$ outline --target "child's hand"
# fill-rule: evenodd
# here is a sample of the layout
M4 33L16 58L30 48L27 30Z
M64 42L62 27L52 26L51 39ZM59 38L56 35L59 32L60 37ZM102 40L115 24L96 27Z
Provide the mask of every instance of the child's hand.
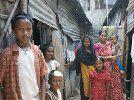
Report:
M108 100L108 95L107 97L106 95L104 100Z
M92 95L90 95L89 98L89 100L92 100Z
M41 69L41 76L46 76L48 74L48 70L44 67L42 68Z

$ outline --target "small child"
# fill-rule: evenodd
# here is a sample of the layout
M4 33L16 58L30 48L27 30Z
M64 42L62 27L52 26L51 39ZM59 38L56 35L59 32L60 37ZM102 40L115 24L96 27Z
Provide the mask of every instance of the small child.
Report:
M112 45L112 55L116 55L121 56L121 52L119 48L118 40L118 36L116 35L114 35L111 37L112 41L111 39ZM120 58L119 56L117 60L117 61L114 62L114 66L117 71L119 71L124 78L126 77L125 69L121 63Z
M59 89L60 89L63 81L63 75L60 71L54 70L52 70L49 74L49 80L48 81L50 85L50 89L48 91L47 89L46 96L46 100L62 100L62 98L61 93Z
M110 81L110 73L109 73L105 70L104 63L104 59L102 58L98 58L96 61L95 71L90 71L89 75L90 73L89 88L89 100L108 100L109 93Z

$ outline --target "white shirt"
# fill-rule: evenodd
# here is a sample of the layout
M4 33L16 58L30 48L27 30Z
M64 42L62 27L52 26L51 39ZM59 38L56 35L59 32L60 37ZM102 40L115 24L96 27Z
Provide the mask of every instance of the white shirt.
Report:
M54 60L51 60L47 63L48 65L48 74L46 78L46 87L47 91L50 87L50 86L48 82L49 78L48 80L49 77L49 73L53 70L57 70L55 69L57 68L61 65L60 64L58 61Z
M35 70L34 63L34 57L33 53L31 49L29 49L26 51L22 50L24 49L19 48L19 55L18 62L19 68L18 66L19 76L19 84L21 92L22 98L24 100L39 100L39 90L37 82Z
M134 64L134 33L132 37L132 41L131 54L132 61Z

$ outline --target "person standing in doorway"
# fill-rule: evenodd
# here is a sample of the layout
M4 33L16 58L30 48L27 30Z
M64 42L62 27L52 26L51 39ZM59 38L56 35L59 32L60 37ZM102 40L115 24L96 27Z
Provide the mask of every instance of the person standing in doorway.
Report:
M17 38L15 43L9 47L6 48L2 53L2 59L0 67L0 84L1 84L3 88L2 87L1 91L4 91L3 95L4 100L45 100L45 84L44 86L45 77L47 74L48 67L45 61L42 53L39 48L30 42L31 37L33 30L33 22L31 18L30 18L28 14L20 14L22 15L17 15L14 17L13 18L11 22L12 29Z
M48 74L46 78L46 88L47 90L51 87L50 86L48 82L48 77L49 73L53 70L58 70L60 65L60 63L52 58L54 58L54 50L53 46L49 44L46 44L42 46L41 45L40 49L42 52L44 56L45 60L48 65Z

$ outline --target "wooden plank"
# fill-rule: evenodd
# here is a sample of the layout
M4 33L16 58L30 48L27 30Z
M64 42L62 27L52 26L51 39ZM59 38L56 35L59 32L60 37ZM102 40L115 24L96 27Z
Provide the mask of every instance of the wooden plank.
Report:
M8 17L8 15L2 14L0 14L0 19L7 19Z
M3 30L3 32L0 37L0 45L2 43L3 37L4 37L9 26L11 20L16 10L19 3L19 0L16 0L16 1L12 10L7 21Z

